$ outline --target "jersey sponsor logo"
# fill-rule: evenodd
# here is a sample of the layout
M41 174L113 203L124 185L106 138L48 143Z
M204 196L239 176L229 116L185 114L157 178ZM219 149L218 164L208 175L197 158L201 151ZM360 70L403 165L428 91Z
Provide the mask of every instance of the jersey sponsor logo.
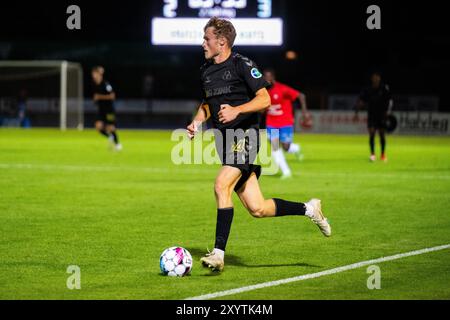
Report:
M250 72L253 78L257 79L262 77L262 75L260 71L256 68L252 68Z
M214 96L226 94L231 93L231 86L224 86L226 87L222 87L210 89L205 90L205 94L206 98L208 98Z
M106 85L106 90L107 92L111 92L112 90L112 86L109 84Z
M275 104L270 106L267 112L268 115L273 116L282 116L284 113L280 104Z

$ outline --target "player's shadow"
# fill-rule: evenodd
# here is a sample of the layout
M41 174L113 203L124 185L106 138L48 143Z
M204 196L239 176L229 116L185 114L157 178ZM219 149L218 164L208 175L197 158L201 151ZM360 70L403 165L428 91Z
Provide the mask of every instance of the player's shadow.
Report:
M229 265L244 267L251 268L255 268L278 267L305 267L320 268L321 266L300 262L295 263L275 264L248 264L243 262L241 258L235 255L230 254L226 253L226 264ZM206 251L205 249L193 248L188 249L192 256L195 261L199 261L201 257L205 255Z

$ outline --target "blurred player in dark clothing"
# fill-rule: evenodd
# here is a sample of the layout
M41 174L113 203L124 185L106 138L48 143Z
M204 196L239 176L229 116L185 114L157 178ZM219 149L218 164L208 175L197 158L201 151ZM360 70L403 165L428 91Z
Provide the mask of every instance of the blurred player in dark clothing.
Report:
M360 95L356 105L355 118L356 120L358 117L358 110L366 105L368 114L368 124L370 149L371 153L370 157L370 161L376 161L375 148L375 135L377 130L379 134L381 147L381 160L385 162L388 160L385 152L386 146L386 139L385 137L387 117L392 111L393 102L389 88L389 86L382 81L381 75L378 71L371 74L371 85L363 90Z
M29 128L30 126L30 122L27 116L27 91L24 89L22 89L19 94L18 101L17 100L18 112L18 116L20 124L20 127Z
M97 130L114 144L114 149L118 151L122 150L122 146L119 142L116 130L116 115L114 107L115 93L110 83L104 80L104 68L100 66L93 67L91 74L94 83L93 94L94 92L93 99L98 108L98 116L95 125Z

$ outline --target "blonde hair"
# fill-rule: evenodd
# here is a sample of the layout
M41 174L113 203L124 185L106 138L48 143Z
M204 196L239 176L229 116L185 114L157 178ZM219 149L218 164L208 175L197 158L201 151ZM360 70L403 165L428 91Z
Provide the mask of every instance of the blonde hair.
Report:
M213 33L218 37L224 37L227 41L228 44L230 48L233 46L236 36L236 31L233 25L230 21L216 17L212 17L207 23L205 27L204 26L204 30L206 33L206 29L210 27L213 27L214 29Z

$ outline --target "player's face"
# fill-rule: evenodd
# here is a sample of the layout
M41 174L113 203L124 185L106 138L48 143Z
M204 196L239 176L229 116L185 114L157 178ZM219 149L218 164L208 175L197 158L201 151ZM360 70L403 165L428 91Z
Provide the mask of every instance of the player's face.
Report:
M380 75L376 74L373 74L371 77L371 81L373 86L376 87L378 87L380 85L381 79Z
M211 59L217 56L221 53L223 45L223 41L219 41L221 40L214 34L214 27L210 27L208 28L207 28L204 34L204 40L202 46L202 47L204 51L205 59Z
M92 71L91 75L94 82L97 84L101 83L102 79L102 75L101 73L96 71Z
M264 78L268 83L272 85L275 81L275 78L273 73L269 71L265 71L264 74Z

